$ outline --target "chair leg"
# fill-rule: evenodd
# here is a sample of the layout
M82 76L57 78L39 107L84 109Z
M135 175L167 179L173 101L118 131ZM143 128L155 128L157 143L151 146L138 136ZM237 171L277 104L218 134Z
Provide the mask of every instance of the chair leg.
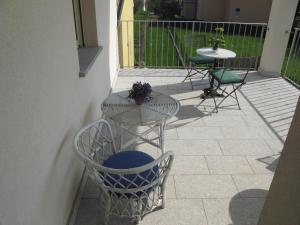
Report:
M218 113L218 106L220 106L216 104L216 101L214 95L213 97L214 102L215 106L215 109L211 112L215 112Z
M233 98L237 101L239 109L241 109L239 103L236 93L235 92L244 84L240 84L240 85L236 87L234 86L232 87L234 87L232 91L228 93L229 92L224 91L224 93L228 94L218 103L217 107L219 107L229 96ZM231 96L234 92L235 96L236 97Z
M237 101L237 104L240 111L241 109L240 104L237 96L236 91L234 91L236 101ZM235 90L235 88L234 84L232 84L233 88L233 90Z
M187 71L188 69L188 73L182 82L182 83L186 81L186 79L190 78L191 75L190 75L192 71L192 68L188 68Z

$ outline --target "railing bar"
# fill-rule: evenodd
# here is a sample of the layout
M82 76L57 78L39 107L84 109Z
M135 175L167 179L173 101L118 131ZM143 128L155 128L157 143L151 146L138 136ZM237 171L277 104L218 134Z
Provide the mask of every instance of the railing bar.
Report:
M191 46L189 46L189 49L184 48L183 52L184 56L184 59L185 65L188 60L190 56L189 53L189 52L191 48ZM189 34L187 34L188 28L187 30L188 26L188 24L186 21L185 26L185 36Z
M153 47L153 22L151 19L151 39L150 48L151 46L150 51L150 65L152 65L152 61Z
M164 22L162 22L162 42L161 49L162 47L161 61L161 66L163 66L164 51Z
M231 45L233 49L234 47L234 39L236 27L236 24L234 24L232 36L231 41Z
M170 41L169 34L168 35L168 41L167 54L167 66L168 68L169 56L169 45ZM170 32L170 22L168 22L168 32Z
M129 67L130 64L130 53L129 38L129 31L128 20L127 23L127 45L128 59L128 64L127 64L129 68L130 66Z
M294 53L296 52L297 50L297 54L294 54L294 59L295 58L298 59L294 67L296 68L295 73L290 76L292 78L294 78L297 73L298 75L298 68L300 60L299 61L299 56L300 50L299 43L300 35L298 35L297 40L295 47L295 49Z
M225 67L225 60L222 60L222 67ZM223 23L223 26L222 24L224 31L224 33L226 33L225 30L225 23ZM224 42L225 40L225 35L223 33L224 37ZM227 29L228 29L228 28L227 27Z
M139 26L139 67L141 67L141 29L140 22L138 22Z
M180 43L182 43L181 30L181 23L179 23L179 31L178 31L175 33L179 32L179 35L178 40L179 38L178 42L179 44L178 45L179 51L181 51L181 47ZM178 56L177 64L178 68L180 65L180 59Z
M201 21L198 21L199 25L198 33L200 36L201 32L201 25L202 25Z
M238 31L238 37L237 38L238 42L240 42L241 36L240 37L241 27L242 26L240 23ZM240 55L240 51L242 50L239 50L238 55L239 57Z
M260 54L259 53L260 48L261 50L263 37L265 31L265 27L262 27L261 32L259 43L258 48L258 52L256 60L256 65L255 66L257 70L258 64L258 58Z
M173 44L173 52L172 61L172 65L176 64L175 63L175 47ZM174 39L174 45L176 43L175 30L176 22L174 21L173 29L174 35L173 33Z
M246 56L250 56L248 55L249 49L249 45L251 44L252 36L252 30L253 26L251 24L250 29L250 31L248 36L247 37L248 41L247 41Z
M247 25L245 25L244 28L244 33L242 43L241 55L243 58L244 54L243 56L245 41L247 29Z
M144 67L147 67L147 23L145 19L144 26Z
M255 31L254 39L256 43L256 40L257 40L257 33L258 33L258 25L256 25L256 30ZM256 52L256 58L258 57L258 53ZM252 45L253 48L255 47ZM255 65L256 65L256 62L255 62ZM257 60L256 60L257 61ZM255 68L256 68L256 67Z
M193 26L195 26L195 22L193 22L192 27L192 37L194 35L194 31L195 27ZM192 50L193 51L195 46L193 46L190 50L190 54L189 54L191 58L192 54Z
M157 67L157 63L158 59L157 61L158 55L158 47L157 49L158 43L158 20L157 22L156 26L157 24L156 31L156 44L155 42L156 48L156 65Z

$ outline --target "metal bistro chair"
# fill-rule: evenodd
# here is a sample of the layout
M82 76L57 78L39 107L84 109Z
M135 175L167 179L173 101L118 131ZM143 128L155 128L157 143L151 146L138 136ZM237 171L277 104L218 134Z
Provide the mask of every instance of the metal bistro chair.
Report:
M192 90L194 90L193 84L192 81L192 77L198 74L202 74L201 79L202 81L209 73L209 69L212 68L215 62L215 59L210 57L199 55L191 55L188 59L188 65L186 65L188 72L188 73L183 81L184 82L186 81L185 80L189 79L191 84ZM197 48L206 47L207 47L206 36L204 35L185 35L184 38L184 46L189 56L191 53L192 51L196 51Z
M246 83L246 79L250 69L252 66L255 58L251 57L245 57L241 58L237 58L227 59L224 63L225 67L212 70L211 73L211 77L216 83L211 93L216 93L219 91L221 91L222 100L217 104L215 97L219 95L213 94L211 95L214 101L215 107L213 111L218 112L218 109L223 102L229 97L231 97L236 100L237 105L239 109L241 109L240 105L236 91L240 89ZM243 74L239 74L234 71L238 68L245 71ZM232 86L232 89L229 91L226 90L228 86ZM206 100L204 99L200 104Z
M111 127L107 121L100 119L88 125L80 130L75 137L74 144L76 151L84 161L90 177L94 180L100 189L101 193L99 198L100 204L104 209L104 224L107 225L111 215L122 217L126 217L137 223L147 214L159 208L164 208L165 204L165 185L173 160L174 156L172 152L167 152L155 160L148 154L138 151L124 151L118 152L115 147Z

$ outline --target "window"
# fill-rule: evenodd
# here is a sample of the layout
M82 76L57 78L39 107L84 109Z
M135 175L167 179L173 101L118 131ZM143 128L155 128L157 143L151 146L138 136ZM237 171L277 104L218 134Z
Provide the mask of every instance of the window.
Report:
M73 8L74 16L75 28L77 44L78 47L83 47L84 45L83 35L82 24L82 18L81 9L80 0L73 0Z
M75 29L75 33L77 42L79 63L80 70L79 75L80 77L84 77L87 73L95 61L97 57L101 51L102 47L98 47L97 28L96 17L95 4L94 0L72 0L73 6L74 17Z
M241 12L240 8L236 8L235 11L235 17L239 17L240 15L240 10Z

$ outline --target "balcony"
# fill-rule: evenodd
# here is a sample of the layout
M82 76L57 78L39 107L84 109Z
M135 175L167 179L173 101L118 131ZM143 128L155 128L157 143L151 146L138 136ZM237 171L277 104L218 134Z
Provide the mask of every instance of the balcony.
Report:
M175 161L167 185L167 204L165 209L149 214L141 221L140 225L180 225L184 224L195 225L219 225L238 224L256 225L270 185L294 112L300 91L283 78L266 78L254 70L249 74L247 83L238 94L242 110L238 110L229 98L218 113L211 113L213 101L208 99L203 105L199 106L200 100L199 96L208 84L208 80L199 81L199 85L192 91L189 82L181 83L187 71L183 69L123 69L119 72L119 76L113 92L126 90L131 87L132 83L138 81L149 82L155 90L170 95L180 101L181 108L177 115L167 123L165 148L175 152ZM102 220L101 208L98 204L99 191L93 181L87 179L81 198L75 221L75 225L99 225ZM145 151L154 156L158 156L159 150L143 142L138 142L133 147ZM123 219L113 218L110 223L115 225L132 223Z

